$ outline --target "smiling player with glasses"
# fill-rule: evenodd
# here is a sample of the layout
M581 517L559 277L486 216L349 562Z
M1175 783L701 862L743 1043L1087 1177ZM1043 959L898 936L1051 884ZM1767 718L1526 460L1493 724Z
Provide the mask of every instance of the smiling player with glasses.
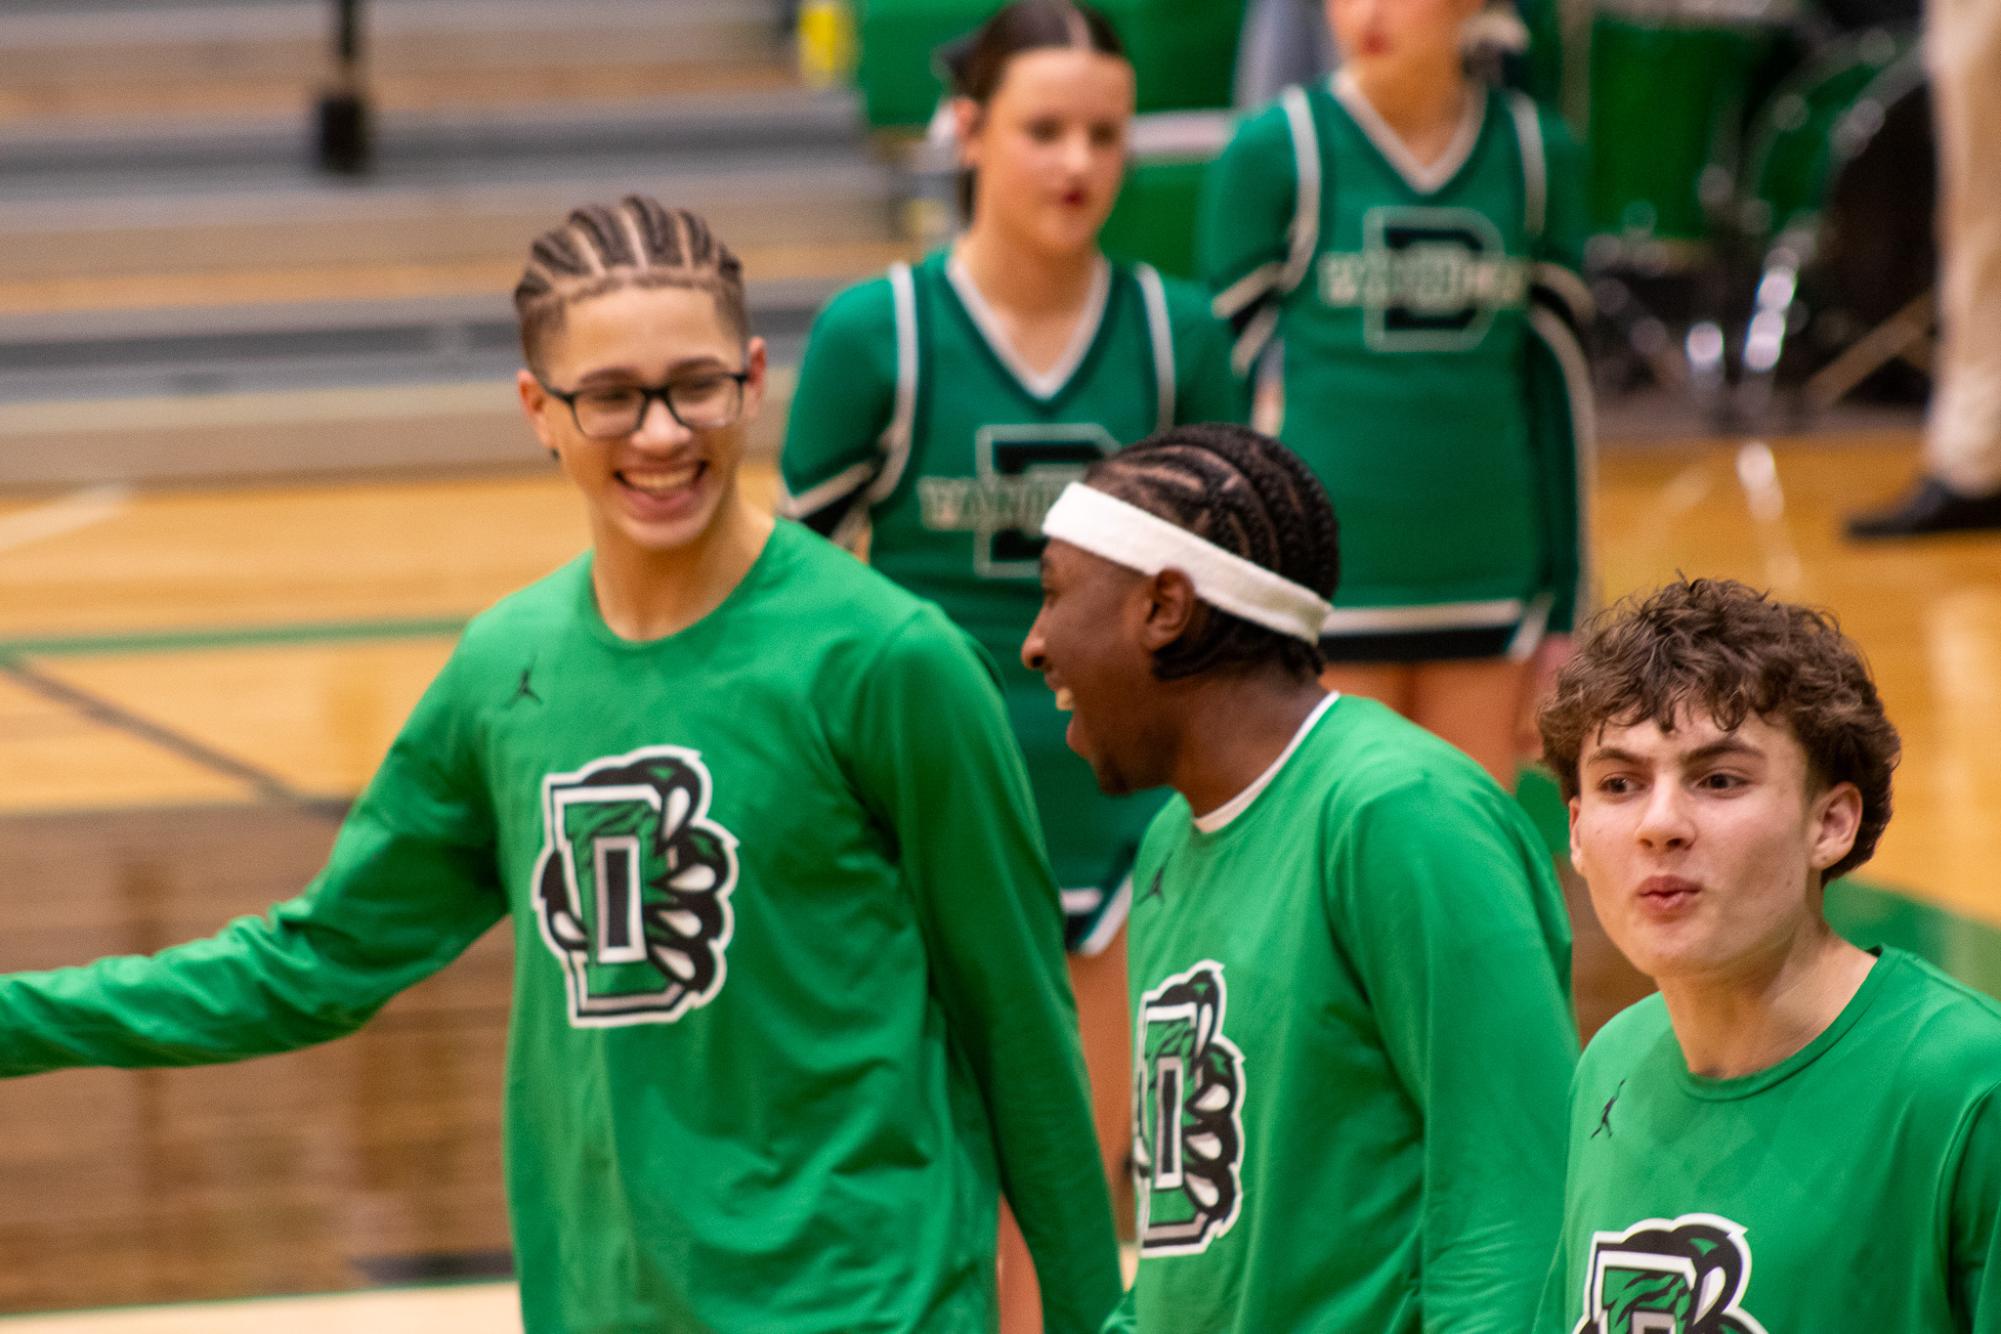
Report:
M582 208L537 240L515 296L526 364L516 383L529 424L580 492L592 549L475 618L348 817L326 869L303 895L188 946L56 972L0 977L0 1077L80 1065L189 1065L285 1050L342 1036L507 917L515 948L506 1123L509 1202L526 1334L784 1330L788 1334L985 1334L994 1324L995 1221L1003 1186L1036 1255L1049 1330L1090 1334L1117 1298L1117 1260L1063 964L1061 912L992 670L941 613L798 525L775 521L740 494L738 468L767 383L765 345L748 331L740 264L696 215L634 198Z

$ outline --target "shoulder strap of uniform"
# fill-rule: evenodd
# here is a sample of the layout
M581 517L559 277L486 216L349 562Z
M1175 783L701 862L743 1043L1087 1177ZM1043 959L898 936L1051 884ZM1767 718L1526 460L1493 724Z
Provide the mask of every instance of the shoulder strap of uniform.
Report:
M914 276L908 264L897 262L886 271L892 297L894 349L896 365L891 415L876 441L876 453L797 495L781 495L781 512L818 530L840 545L855 549L870 526L870 508L892 494L906 466L911 451L917 390L918 346Z
M1548 160L1539 112L1531 99L1520 91L1504 93L1515 126L1523 173L1523 218L1531 255L1538 252L1548 224L1549 175ZM1578 274L1561 264L1536 258L1531 271L1531 298L1551 307L1569 321L1580 340L1591 318L1594 303L1590 289Z
M1280 289L1286 293L1296 288L1305 277L1318 244L1322 195L1322 157L1312 109L1306 88L1292 84L1281 95L1295 157L1295 208L1289 235L1289 252Z
M1176 366L1171 324L1164 285L1159 273L1151 264L1140 262L1132 267L1143 301L1155 375L1157 402L1156 430L1165 430L1175 423L1176 393Z
M1305 280L1318 245L1323 188L1323 162L1312 108L1306 87L1291 84L1281 92L1279 102L1286 119L1295 162L1295 192L1293 216L1288 228L1286 257L1274 283L1258 301L1246 320L1241 312L1227 309L1229 292L1217 299L1218 312L1239 326L1231 360L1238 374L1248 376L1271 343L1279 321L1279 303Z
M1548 187L1546 158L1540 121L1534 104L1523 92L1509 91L1504 93L1515 127L1524 179L1523 190L1524 227L1532 245L1541 240L1546 224Z
M897 262L887 271L893 299L897 365L895 396L891 418L878 441L884 462L869 492L870 503L877 503L892 495L909 463L913 445L914 422L919 380L919 358L918 307L915 276L909 263Z

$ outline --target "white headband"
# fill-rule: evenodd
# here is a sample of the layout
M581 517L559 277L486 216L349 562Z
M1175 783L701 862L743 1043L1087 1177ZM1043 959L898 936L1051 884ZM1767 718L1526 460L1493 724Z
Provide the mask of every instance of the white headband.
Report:
M1179 569L1191 579L1198 597L1219 609L1289 637L1317 644L1330 609L1328 602L1309 589L1228 551L1181 527L1099 490L1074 482L1068 485L1049 511L1043 525L1044 534L1146 575L1154 575L1167 568Z

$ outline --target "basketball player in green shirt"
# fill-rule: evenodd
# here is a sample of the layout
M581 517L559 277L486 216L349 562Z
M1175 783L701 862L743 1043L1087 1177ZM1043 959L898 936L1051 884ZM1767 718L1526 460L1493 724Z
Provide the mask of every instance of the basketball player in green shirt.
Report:
M1564 1221L1538 1324L1539 1334L1770 1334L1812 1330L1935 1334L1995 1334L2001 1320L2001 1006L1898 950L1864 952L1834 934L1821 912L1825 881L1866 863L1888 821L1899 742L1859 653L1827 616L1721 580L1680 581L1612 610L1593 627L1540 718L1546 753L1570 800L1573 857L1610 938L1661 990L1608 1022L1583 1056L1574 1086Z
M516 948L506 1124L509 1203L528 1334L988 1334L995 1317L995 1212L1004 1189L1034 1255L1049 1330L1093 1331L1118 1294L1115 1246L1062 963L1060 909L991 667L943 615L800 526L760 513L737 485L747 426L766 390L765 345L747 330L740 264L697 216L631 198L581 209L536 242L516 295L526 359L517 387L530 424L582 495L592 550L475 618L346 821L326 868L303 896L162 954L0 979L0 1076L81 1065L170 1066L232 1060L338 1038L505 918Z
M1467 756L1376 702L1323 689L1318 640L1337 572L1335 516L1311 471L1278 443L1240 426L1198 425L1167 430L1096 465L1049 512L1041 610L1022 651L1071 715L1067 738L1107 791L1174 790L1140 848L1130 929L1140 1259L1137 1280L1112 1328L1151 1334L1521 1334L1531 1321L1559 1211L1564 1093L1576 1055L1568 992L1570 925L1548 861L1520 808Z

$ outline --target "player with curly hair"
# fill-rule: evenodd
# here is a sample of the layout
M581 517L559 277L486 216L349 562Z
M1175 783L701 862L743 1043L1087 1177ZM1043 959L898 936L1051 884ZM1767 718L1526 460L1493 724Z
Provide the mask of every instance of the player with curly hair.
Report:
M1728 582L1695 578L1631 599L1595 620L1539 718L1547 756L1570 803L1572 856L1610 939L1661 990L1608 1022L1583 1055L1574 1086L1564 1224L1537 1328L1540 1334L1657 1330L1726 1334L1832 1329L1948 1334L2001 1331L2001 1006L1899 950L1863 951L1835 934L1822 912L1826 882L1867 862L1891 816L1891 778L1901 747L1859 651L1828 615Z

